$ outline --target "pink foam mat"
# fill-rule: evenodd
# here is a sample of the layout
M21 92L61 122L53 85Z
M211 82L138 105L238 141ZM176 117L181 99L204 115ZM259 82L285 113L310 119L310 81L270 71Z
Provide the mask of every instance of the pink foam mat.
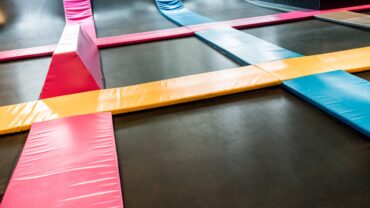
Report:
M90 0L63 0L66 22L68 24L80 24L95 42L96 37L96 33L95 28L91 2Z
M122 208L123 204L116 149L111 113L97 113L95 114L83 115L63 118L51 121L42 122L33 124L18 162L9 183L2 202L2 208L51 208L72 207L117 208Z
M150 42L152 41L169 39L186 36L190 36L198 31L227 25L239 29L269 25L301 20L309 19L316 15L324 13L349 10L347 11L361 11L370 9L370 4L366 5L319 11L296 11L271 15L239 19L221 22L209 23L198 25L189 26L188 28L180 27L165 30L161 30L137 33L123 35L110 37L97 38L97 43L99 48L102 48L116 46L131 44ZM44 46L0 52L0 62L14 60L45 56L52 54L53 50L55 49L55 45L48 46ZM93 20L92 16L88 16L91 14L91 6L86 6L88 0L78 0L87 15L69 15L71 23L81 23L81 19L86 18L86 27L89 34L95 34L95 27L93 27ZM73 3L75 0L65 0L65 2Z

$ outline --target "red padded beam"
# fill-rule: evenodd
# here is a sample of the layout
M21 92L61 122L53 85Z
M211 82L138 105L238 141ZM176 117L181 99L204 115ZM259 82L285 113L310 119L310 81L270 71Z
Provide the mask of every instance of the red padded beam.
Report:
M60 41L57 48L54 53L52 59L49 69L40 97L41 99L69 94L101 89L103 88L101 67L98 49L96 45L78 24L74 25L67 25L64 30Z
M117 158L115 141L111 113L98 113L71 117L50 121L36 123L32 126L24 148L10 181L1 204L5 208L81 208L85 207L104 208L122 208L123 204Z

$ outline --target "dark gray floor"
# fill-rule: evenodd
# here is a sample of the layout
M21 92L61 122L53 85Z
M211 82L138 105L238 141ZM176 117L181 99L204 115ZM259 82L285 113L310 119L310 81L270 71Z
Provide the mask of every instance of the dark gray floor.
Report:
M370 150L369 141L362 135L347 126L280 88L276 87L259 91L240 94L114 117L114 123L126 208L143 207L308 207L361 207L368 208L370 203ZM102 61L108 87L117 87L238 66L195 38L180 39L101 50ZM367 32L328 23L312 20L254 29L248 31L257 36L289 49L305 54L316 54L370 45ZM50 59L46 58L0 64L0 105L16 103L36 99L40 91ZM143 22L152 17L158 24L158 29L169 22L163 18L166 23L161 22L156 9L148 6L150 2L143 4L138 1L133 5L139 5L119 15L120 8L125 7L123 3L131 3L135 1L121 1L117 4L103 0L94 2L99 33L101 36L125 33L126 28L136 27L133 23L120 23L115 17L126 19L126 15L132 19L143 10ZM0 194L3 192L27 133L0 136ZM219 12L221 18L234 17L234 12ZM133 31L146 30L152 26L148 25L131 29ZM370 72L356 74L370 81ZM97 3L103 8L98 12ZM256 13L265 11L255 9ZM217 11L217 3L213 11ZM238 2L232 0L223 2ZM146 5L142 10L140 5Z
M210 18L217 21L229 20L259 16L280 13L280 12L255 6L255 5L248 3L244 0L183 0L185 7L197 13Z
M101 54L107 88L118 87L160 80L211 71L236 67L240 66L228 59L194 37L189 38L183 38L130 46L115 48L101 50Z
M58 0L34 0L30 1L26 0L0 0L0 51L15 49L38 46L57 43L59 39L65 24L63 6L63 2ZM1 21L2 18L5 21Z
M311 55L330 52L370 46L370 32L364 30L323 21L317 20L307 20L296 22L270 26L257 28L242 30L248 33L267 41L290 50L306 55Z
M0 63L0 106L13 104L30 101L37 100L40 94L50 63L51 57L35 59L30 59L21 61L13 62Z
M176 27L176 25L172 23L161 15L155 6L154 0L94 0L93 2L97 31L99 37L103 37L130 33L151 31L152 30L166 29ZM272 14L278 13L272 10L259 8L242 0L206 0L185 0L184 3L186 7L200 14L208 17L217 21L227 20Z
M370 203L370 157L369 142L366 138L347 126L280 88L274 88L254 92L246 93L143 112L114 117L114 125L123 182L125 205L130 208L153 207L221 207L337 207L359 207L367 208Z
M118 35L130 33L143 32L154 30L165 29L176 27L178 27L163 17L158 11L153 0L93 0L95 23L97 30L98 36L102 37Z

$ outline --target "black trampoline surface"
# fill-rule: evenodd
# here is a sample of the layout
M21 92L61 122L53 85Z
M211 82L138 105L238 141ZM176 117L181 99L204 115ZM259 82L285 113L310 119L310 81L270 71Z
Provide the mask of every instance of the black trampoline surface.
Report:
M52 1L48 0L0 0L0 51L16 49L53 44L57 43L63 30L65 23L63 5L63 1L55 0Z
M228 96L186 104L114 117L115 129L126 206L131 208L152 207L306 207L360 207L367 208L370 203L370 160L369 141L362 135L307 103L279 88L273 88L264 90Z
M40 94L49 66L52 57L46 57L48 58L31 59L13 62L0 63L0 106L8 105L36 100L37 100Z
M157 9L154 0L94 0L93 2L95 22L97 28L98 36L102 37L133 33L172 28L177 26L161 15ZM229 20L243 18L265 15L274 14L279 12L268 9L259 8L243 0L185 0L184 2L185 6L193 11L217 21Z
M243 31L279 46L304 55L312 55L331 52L351 49L370 46L370 38L369 31L324 21L316 20L304 20L306 21L301 21L276 25L243 30Z
M177 27L177 26L166 19L159 13L157 9L153 0L92 0L93 4L95 23L97 29L98 37L102 37L120 35L129 33L144 32L148 31L172 28Z
M194 37L190 37L143 44L101 50L102 63L104 71L106 85L108 88L115 87L125 86L166 79L177 77L230 68L239 67L239 65L233 62Z
M351 207L368 208L370 204L370 150L369 140L351 128L279 87L266 89L140 112L114 116L114 124L125 204L127 208L150 207L170 208L193 207L324 207L346 208ZM107 87L117 87L230 68L239 66L196 38L191 37L100 50ZM369 46L370 34L361 30L316 20L309 20L259 28L244 30L256 36L288 49L307 55ZM167 28L175 26L159 14L152 1L94 0L94 10L99 36L105 36ZM0 106L33 100L38 98L51 58L0 63ZM0 136L0 195L4 192L16 160L22 149L27 133ZM214 19L237 18L237 9L223 9L220 3L203 11L201 1L185 1L186 6L201 14ZM243 1L230 0L230 7L243 8L247 4ZM125 22L126 15L143 16L136 18L143 23L136 25L131 19ZM256 7L253 15L262 15L267 10ZM370 81L370 72L355 74ZM36 39L38 45L44 44L42 39ZM191 6L198 4L199 12ZM212 4L212 0L208 0L203 4Z
M185 7L197 13L210 18L216 21L230 20L244 18L259 16L281 13L282 12L277 11L256 6L247 2L244 0L183 0Z

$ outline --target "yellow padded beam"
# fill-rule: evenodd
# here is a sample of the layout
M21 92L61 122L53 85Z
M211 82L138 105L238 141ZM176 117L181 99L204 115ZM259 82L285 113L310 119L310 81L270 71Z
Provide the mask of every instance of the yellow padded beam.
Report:
M192 101L230 94L268 87L281 84L279 80L270 74L254 66L244 67L224 70L194 75L159 81L125 87L93 91L57 97L25 103L0 107L0 134L10 133L28 130L32 123L50 120L69 116L101 112L111 112L115 114L125 113Z
M110 112L117 114L142 110L182 103L219 96L279 85L282 81L308 75L341 69L351 72L356 72L365 71L370 69L370 47L356 49L324 54L289 59L259 64L251 66L224 70L188 76L125 87L101 90L68 95L25 103L0 107L0 134L10 133L28 130L32 123L50 120L69 116L101 112Z
M296 78L313 74L322 73L330 71L339 70L345 70L351 73L369 70L370 68L370 47L361 48L330 53L288 59L258 64L255 65L268 72L269 72L282 81Z

